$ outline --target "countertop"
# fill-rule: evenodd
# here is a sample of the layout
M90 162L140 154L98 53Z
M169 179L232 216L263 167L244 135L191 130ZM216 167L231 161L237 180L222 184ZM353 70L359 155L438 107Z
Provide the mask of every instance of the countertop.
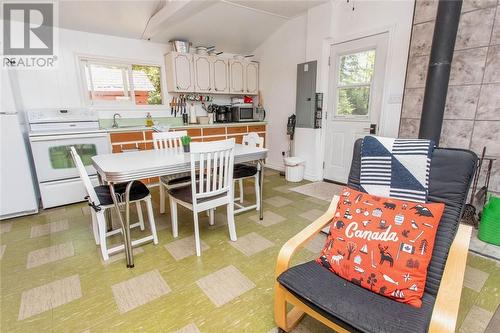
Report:
M177 125L170 125L170 129L182 129L199 128L222 127L227 127L248 126L261 125L265 125L268 123L265 121L261 121L257 122L247 122L227 123L201 124ZM101 130L108 132L119 132L138 131L155 130L151 127L141 126L137 126L129 125L131 126L126 126L115 128L107 127L109 128L101 128Z

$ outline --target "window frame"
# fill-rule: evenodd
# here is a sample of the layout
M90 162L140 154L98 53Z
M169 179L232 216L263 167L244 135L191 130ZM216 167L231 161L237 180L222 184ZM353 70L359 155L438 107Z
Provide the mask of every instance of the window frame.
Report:
M372 104L372 97L375 72L376 66L377 48L372 46L367 47L356 50L338 54L336 61L335 93L335 107L334 118L347 120L351 119L354 121L358 121L370 119L371 108ZM368 51L375 51L375 57L373 67L373 74L369 84L365 83L343 84L340 83L340 75L341 71L340 69L341 63L340 59L345 56L361 53ZM352 115L340 114L338 113L339 109L340 95L339 91L342 89L351 88L362 88L367 86L369 89L369 97L368 104L367 108L368 112L366 115Z
M152 62L136 60L94 56L90 55L84 55L78 54L76 58L79 76L79 82L84 101L86 105L93 108L106 110L123 109L133 109L148 110L163 109L166 107L165 100L166 97L164 88L165 86L164 82L165 76L164 68L162 64L156 62ZM90 84L93 94L93 84L92 79L87 83L86 68L86 64L109 65L125 68L127 69L128 79L123 79L124 84L126 84L127 93L130 95L130 99L121 101L117 100L108 101L102 100L93 100L89 95L88 87ZM135 93L133 81L133 72L132 65L158 67L160 76L160 86L161 104L136 104ZM91 70L89 74L91 79Z

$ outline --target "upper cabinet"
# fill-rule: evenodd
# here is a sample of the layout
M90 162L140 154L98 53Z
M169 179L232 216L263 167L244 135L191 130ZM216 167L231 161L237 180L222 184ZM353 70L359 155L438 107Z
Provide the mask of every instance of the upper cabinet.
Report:
M245 67L245 93L248 94L258 94L259 86L259 64L256 62L248 62Z
M167 87L169 92L191 92L221 94L251 94L256 95L258 92L259 72L259 64L256 62L251 62L244 60L231 59L215 56L201 55L172 52L166 55Z
M212 86L215 93L230 93L229 82L229 63L228 59L217 57L212 57L213 61L213 82Z
M193 55L185 53L172 52L166 55L167 86L169 92L190 92L194 91L194 84L195 78L193 64Z
M213 66L213 62L210 58L212 57L201 55L193 55L194 70L195 74L194 89L195 92L205 93L209 93L212 89Z
M245 65L244 61L232 59L229 61L230 79L230 92L233 93L243 94L245 89Z

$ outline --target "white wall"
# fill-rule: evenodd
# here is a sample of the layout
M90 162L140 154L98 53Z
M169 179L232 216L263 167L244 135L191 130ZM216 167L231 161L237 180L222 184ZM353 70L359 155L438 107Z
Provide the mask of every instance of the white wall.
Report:
M268 130L266 146L270 148L267 163L271 168L282 169L282 158L281 151L288 151L288 137L286 133L287 117L295 113L296 79L297 64L305 61L306 17L301 16L287 22L281 27L253 52L256 60L260 61L260 87L263 104L266 110L266 119L268 123Z
M317 92L324 92L324 110L328 104L328 80L329 68L327 63L329 54L330 44L338 43L384 31L390 31L389 44L382 110L382 118L380 122L380 135L397 136L406 69L407 53L409 44L414 4L414 0L396 1L355 1L355 10L343 0L332 0L324 4L312 8L305 15L290 22L273 35L255 51L261 62L261 68L267 68L261 75L261 91L264 96L264 106L270 110L270 132L279 124L285 127L287 117L294 111L295 99L296 67L291 61L299 62L318 60ZM296 128L295 155L306 159L306 178L313 180L321 180L323 175L324 133L325 129L320 130ZM282 168L280 153L286 142L273 134L274 139L269 142L270 152L270 166ZM290 26L294 21L298 28L301 21L305 21L305 31L293 38ZM290 43L299 49L285 52L282 49ZM280 94L274 93L272 85L280 83ZM277 107L280 103L287 104L287 108ZM287 63L288 72L284 72L285 65L279 61Z
M63 29L59 29L59 44L58 67L54 70L19 70L17 74L22 102L24 109L59 107L82 107L86 105L83 95L77 60L77 55L92 55L96 56L118 58L126 60L133 60L160 65L164 71L163 55L168 51L168 45L153 43L141 40L123 38ZM124 116L137 116L144 117L147 111L124 112L125 108L119 108ZM167 116L167 106L161 110L152 111L153 116ZM112 116L113 112L107 110L99 113L101 117L106 118ZM164 87L164 101L168 101L166 91ZM166 87L165 80L163 76L163 86Z

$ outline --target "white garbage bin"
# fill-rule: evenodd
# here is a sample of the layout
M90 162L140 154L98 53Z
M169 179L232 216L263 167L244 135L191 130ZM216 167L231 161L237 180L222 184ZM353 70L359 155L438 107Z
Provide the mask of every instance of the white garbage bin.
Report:
M285 170L285 176L287 181L290 182L298 182L302 181L304 177L305 162L306 161L298 157L287 157L289 158L284 158Z

